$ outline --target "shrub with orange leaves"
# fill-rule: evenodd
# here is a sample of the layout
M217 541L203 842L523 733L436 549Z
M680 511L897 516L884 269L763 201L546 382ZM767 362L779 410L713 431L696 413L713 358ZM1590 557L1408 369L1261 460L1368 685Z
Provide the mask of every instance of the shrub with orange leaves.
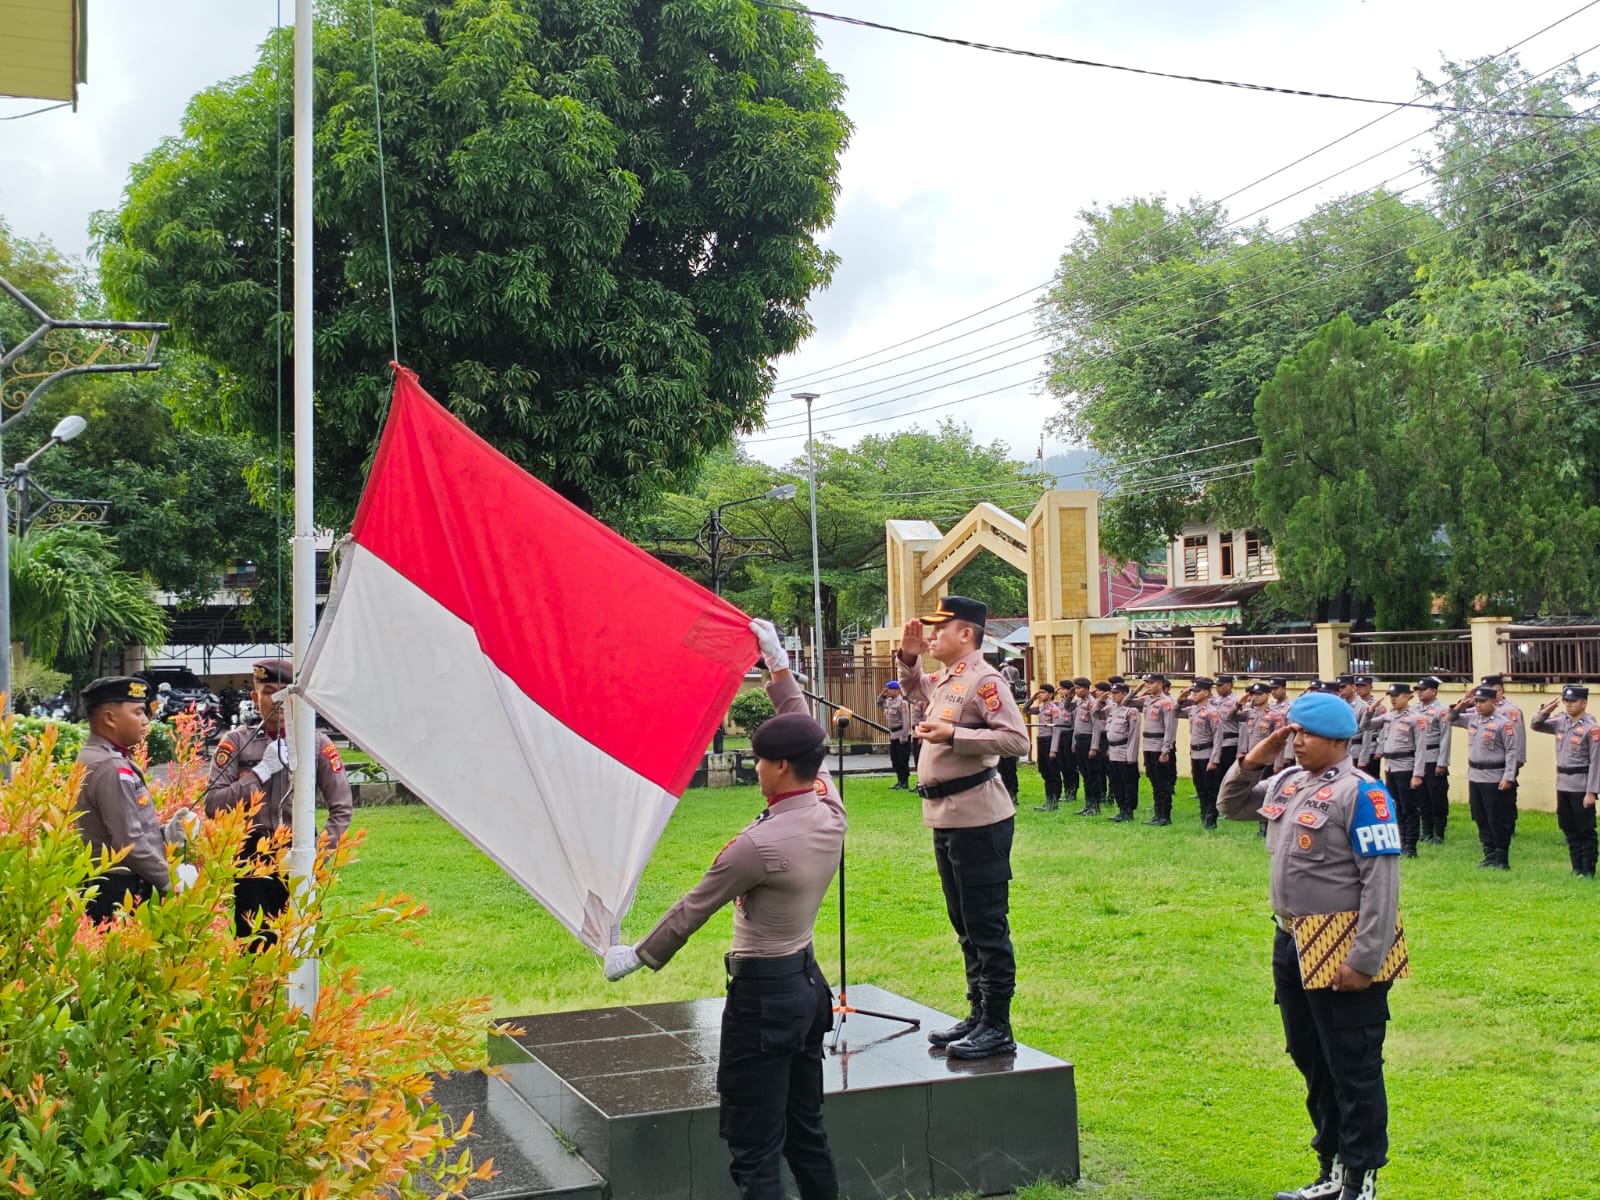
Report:
M420 909L399 896L341 908L337 901L337 870L353 854L354 838L320 859L314 894L276 920L277 945L253 954L233 936L232 893L248 813L237 810L207 822L183 855L200 868L199 882L185 893L155 900L98 927L87 920L80 888L103 868L77 835L73 813L81 772L52 760L53 735L25 741L8 718L0 726L0 754L16 760L12 781L0 788L0 1089L0 1194L59 1198L275 1196L402 1197L460 1193L470 1178L486 1177L492 1165L474 1165L461 1144L469 1130L452 1127L428 1098L429 1072L478 1065L490 1022L485 998L431 1008L378 1012L339 947L353 929L391 928L399 937ZM184 803L197 809L206 774L193 724L179 728L177 762L151 780L154 797L164 816ZM287 986L298 945L321 961L322 987L313 1012L289 1005Z

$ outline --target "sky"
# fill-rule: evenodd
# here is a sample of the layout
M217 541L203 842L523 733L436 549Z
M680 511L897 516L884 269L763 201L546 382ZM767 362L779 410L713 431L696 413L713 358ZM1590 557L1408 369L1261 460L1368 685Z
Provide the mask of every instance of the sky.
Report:
M1036 335L1037 301L1086 209L1142 194L1222 200L1233 218L1285 227L1325 200L1384 184L1420 197L1432 114L1194 84L984 52L819 20L820 53L849 88L845 104L856 130L843 160L836 218L823 240L841 259L831 285L810 302L816 333L780 365L766 429L744 440L753 456L780 465L804 452L805 407L789 394L812 390L815 431L841 444L951 418L1026 460L1071 449L1045 427L1059 406L1037 383L1048 344ZM1600 8L1579 0L1321 0L1316 4L1261 0L1003 0L820 0L817 8L950 37L1173 72L1396 100L1415 96L1419 72L1440 79L1442 61L1490 56L1575 12L1516 51L1536 73L1600 42ZM130 165L178 127L184 105L197 90L248 69L274 20L279 0L108 0L91 6L89 77L77 108L0 122L0 214L21 236L46 236L68 253L87 255L89 215L119 204ZM38 102L0 99L0 118L38 108ZM1600 66L1600 50L1581 61Z

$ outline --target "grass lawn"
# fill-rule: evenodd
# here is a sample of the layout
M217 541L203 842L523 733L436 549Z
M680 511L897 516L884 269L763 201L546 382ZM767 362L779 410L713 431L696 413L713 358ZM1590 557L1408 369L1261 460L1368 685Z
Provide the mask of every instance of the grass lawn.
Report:
M1314 1174L1301 1081L1286 1056L1270 991L1266 856L1250 822L1202 835L1192 791L1181 781L1175 826L1165 830L1031 811L1040 796L1039 777L1026 767L1013 864L1012 919L1020 972L1014 1018L1020 1040L1076 1063L1085 1178L1079 1190L1043 1184L1023 1190L1020 1200L1058 1200L1087 1193L1108 1200L1261 1200ZM1600 985L1596 973L1600 887L1569 877L1566 851L1552 815L1523 814L1508 874L1473 869L1480 851L1465 811L1453 810L1449 844L1403 864L1402 902L1416 977L1395 986L1387 1047L1392 1165L1381 1176L1383 1196L1467 1200L1600 1196ZM426 808L358 809L368 841L343 881L346 896L404 888L429 907L418 946L375 935L351 945L369 984L387 984L406 1000L487 993L501 1015L721 995L731 917L720 913L661 974L643 971L614 986L603 982L598 962L501 872ZM963 1007L964 986L917 803L880 780L849 781L851 975L953 1013ZM725 841L761 808L759 794L745 788L690 792L679 806L644 880L624 934L634 940L694 881ZM825 967L836 964L836 911L830 901L820 916L818 950Z

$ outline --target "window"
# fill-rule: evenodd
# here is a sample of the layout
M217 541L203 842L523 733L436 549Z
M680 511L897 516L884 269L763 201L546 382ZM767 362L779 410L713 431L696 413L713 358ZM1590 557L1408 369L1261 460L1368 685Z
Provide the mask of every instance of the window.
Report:
M1220 544L1219 551L1220 578L1225 579L1230 579L1234 577L1235 571L1234 565L1235 545L1231 535L1226 535Z
M1203 534L1196 536L1185 536L1183 540L1183 578L1185 583L1199 583L1208 581L1209 571L1209 537Z
M1247 577L1253 578L1273 574L1275 570L1275 561L1272 547L1262 543L1258 535L1247 532L1245 540L1245 572Z

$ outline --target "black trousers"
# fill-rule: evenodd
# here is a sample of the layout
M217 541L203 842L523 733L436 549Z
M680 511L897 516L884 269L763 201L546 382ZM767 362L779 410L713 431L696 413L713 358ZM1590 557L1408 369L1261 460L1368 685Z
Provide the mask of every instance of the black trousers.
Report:
M1160 752L1145 750L1144 755L1145 773L1151 784L1155 817L1170 819L1177 773L1176 754L1169 754L1167 763L1160 763Z
M1449 787L1448 768L1442 777L1437 772L1437 768L1430 766L1424 773L1424 794L1421 805L1422 834L1442 839L1448 823L1449 813Z
M277 942L277 933L265 928L254 930L257 924L263 924L282 914L287 906L290 891L283 878L275 874L262 875L242 875L235 880L234 893L236 937L250 940L250 948L257 951L267 949Z
M1018 759L1014 757L1000 757L997 766L997 770L1014 803L1018 796L1020 788L1018 776Z
M1120 812L1132 813L1137 810L1138 800L1139 768L1137 762L1116 762L1112 761L1107 763L1108 780L1111 796Z
M1416 789L1411 788L1412 773L1410 769L1389 772L1386 777L1386 785L1395 804L1397 821L1403 851L1413 853L1420 837L1422 806L1426 799L1426 783Z
M1200 815L1203 823L1215 823L1218 813L1217 803L1223 771L1209 771L1209 759L1210 749L1206 748L1206 758L1191 758L1191 775L1199 803Z
M1501 791L1497 782L1483 783L1469 782L1469 794L1471 814L1479 830L1480 841L1486 857L1504 863L1508 862L1508 850L1514 835L1517 813L1517 788L1514 782L1509 790Z
M1015 990L1015 958L1008 925L1010 854L1014 831L1014 817L988 826L933 830L935 858L948 915L962 952L969 1000L997 1019L1009 1021L1009 1002Z
M1062 727L1058 743L1056 762L1061 778L1061 790L1064 798L1069 801L1075 798L1080 788L1080 771L1074 752L1074 738L1070 727Z
M1073 752L1083 786L1086 802L1097 807L1105 800L1107 785L1107 775L1104 746L1099 747L1099 753L1091 758L1090 751L1096 745L1092 735L1073 738Z
M1584 791L1557 791L1557 811L1559 827L1567 839L1572 869L1579 874L1592 874L1596 871L1597 849L1597 809L1583 807Z
M1047 801L1059 799L1061 792L1061 780L1058 760L1052 754L1050 749L1051 733L1047 731L1041 731L1038 736L1035 756L1037 767L1042 778Z
M889 754L897 782L903 786L908 785L911 759L911 744L909 740L891 739L889 746Z
M835 1200L840 1192L823 1122L823 1040L833 1023L833 995L813 957L803 970L774 978L730 978L722 1018L717 1084L720 1100L719 1129L731 1152L730 1173L743 1200L783 1200L787 1193L781 1182L780 1159L787 1159L803 1200Z
M1315 1130L1311 1145L1324 1162L1337 1156L1349 1171L1376 1170L1387 1163L1387 1101L1382 1068L1390 983L1374 984L1362 992L1336 992L1330 989L1303 988L1293 936L1279 929L1273 948L1274 989L1286 1037L1286 1050L1307 1083L1307 1107Z
M84 885L85 892L92 887L97 893L89 899L85 907L86 915L97 924L109 921L119 905L131 908L137 903L148 901L154 893L154 886L142 877L125 871L113 871L94 877Z

